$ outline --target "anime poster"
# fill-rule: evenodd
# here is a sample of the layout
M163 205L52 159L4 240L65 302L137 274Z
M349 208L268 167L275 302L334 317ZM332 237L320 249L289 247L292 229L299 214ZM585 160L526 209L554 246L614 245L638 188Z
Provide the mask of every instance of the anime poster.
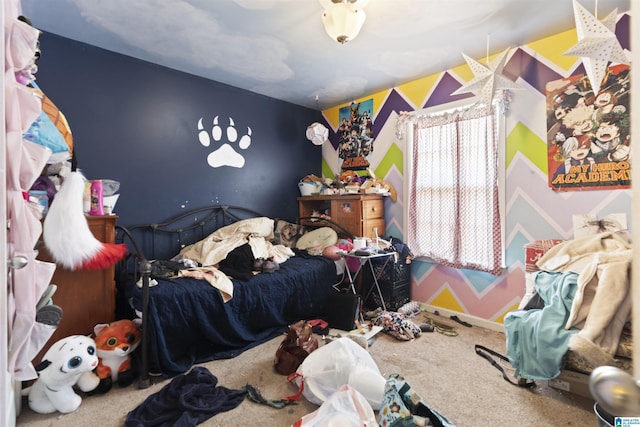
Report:
M367 169L370 165L366 158L373 150L373 98L359 103L352 102L349 106L341 108L339 112L340 125L338 129L339 142L338 147L338 154L340 159L342 159L342 170L360 170Z
M628 65L616 65L608 68L601 90L597 95L593 93L588 77L583 74L547 83L547 117L548 170L549 185L552 189L563 191L630 188L631 182L629 91L630 87L630 74Z

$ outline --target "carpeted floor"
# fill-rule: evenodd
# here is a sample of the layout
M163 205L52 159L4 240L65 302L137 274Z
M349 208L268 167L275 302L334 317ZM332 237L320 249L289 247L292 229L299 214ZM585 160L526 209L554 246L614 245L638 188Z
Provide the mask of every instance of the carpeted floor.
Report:
M399 372L429 405L458 426L485 427L524 425L531 427L540 426L598 426L592 400L549 387L546 381L541 381L531 388L516 387L505 381L498 370L486 360L475 354L474 345L480 344L505 355L505 336L501 333L475 326L465 327L441 317L437 319L454 326L459 335L452 337L436 332L424 333L415 341L403 342L383 333L379 334L369 349L383 376ZM81 426L99 425L103 427L123 426L126 414L142 403L147 396L161 390L170 380L163 380L146 389L139 389L134 385L124 389L114 388L105 395L85 397L79 409L75 413L42 415L32 412L24 400L17 422L18 426ZM216 361L203 364L219 380L218 385L238 390L248 383L259 389L266 398L275 399L293 394L298 390L272 369L273 357L282 338L276 338L233 359ZM278 410L246 400L230 411L217 414L200 425L214 427L254 426L288 426L317 407L302 398L297 405ZM424 313L414 319L416 324L424 323Z

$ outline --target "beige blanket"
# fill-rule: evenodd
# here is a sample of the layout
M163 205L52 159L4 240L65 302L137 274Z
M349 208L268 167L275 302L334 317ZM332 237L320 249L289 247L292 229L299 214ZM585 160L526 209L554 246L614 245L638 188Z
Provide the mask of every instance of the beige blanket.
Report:
M191 277L202 280L205 280L214 287L220 291L224 302L228 302L233 296L233 283L227 276L215 267L196 267L191 269L179 270L178 273L178 277Z
M229 252L236 248L245 244L249 243L255 258L268 258L271 244L268 240L273 236L274 220L266 217L259 217L242 220L219 229L214 232L204 239L186 247L181 250L179 255L183 258L190 259L199 263L204 266L213 266L225 259Z
M614 232L606 232L560 243L542 256L537 265L542 271L573 272L578 274L578 287L565 328L577 327L581 330L570 339L569 348L579 353L596 366L613 363L613 359L625 322L629 319L631 312L630 283L630 268L632 257L631 244Z

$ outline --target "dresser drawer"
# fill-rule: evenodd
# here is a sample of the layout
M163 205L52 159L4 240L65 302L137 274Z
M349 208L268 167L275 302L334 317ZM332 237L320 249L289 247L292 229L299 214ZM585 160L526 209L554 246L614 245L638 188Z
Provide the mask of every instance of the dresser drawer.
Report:
M306 217L317 211L329 215L332 221L353 236L360 237L374 237L373 229L377 228L379 237L385 234L384 207L384 199L381 195L357 194L343 195L305 196L298 197L300 217ZM304 225L313 225L311 222Z
M362 215L363 219L369 219L382 218L384 215L384 207L382 198L377 200L364 200L362 203L362 211L363 209Z
M360 223L362 216L362 204L360 200L339 199L333 202L335 203L332 207L332 216L336 222L342 225L345 223Z
M379 237L382 237L385 233L385 220L382 218L378 219L372 219L364 220L362 225L363 235L362 237L366 237L373 238L375 237L374 229L376 229Z

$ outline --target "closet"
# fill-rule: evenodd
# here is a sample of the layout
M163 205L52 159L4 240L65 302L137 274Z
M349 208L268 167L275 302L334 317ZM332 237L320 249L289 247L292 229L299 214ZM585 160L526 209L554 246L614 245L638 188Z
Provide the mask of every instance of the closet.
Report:
M27 201L28 193L52 157L52 150L44 145L43 140L27 140L27 133L35 127L38 134L40 123L36 121L43 115L41 96L32 88L37 69L36 62L39 55L38 40L41 32L32 26L25 17L20 17L21 5L19 0L3 0L2 55L4 59L4 72L0 78L1 107L0 124L2 135L0 142L0 191L3 199L0 203L0 220L5 226L4 232L0 233L0 272L5 291L0 294L0 302L3 308L0 323L0 388L0 425L13 426L20 410L22 381L28 381L38 377L32 362L38 351L51 338L52 328L43 322L37 322L37 304L50 283L56 267L53 263L36 259L38 243L42 234L41 211L37 204Z

